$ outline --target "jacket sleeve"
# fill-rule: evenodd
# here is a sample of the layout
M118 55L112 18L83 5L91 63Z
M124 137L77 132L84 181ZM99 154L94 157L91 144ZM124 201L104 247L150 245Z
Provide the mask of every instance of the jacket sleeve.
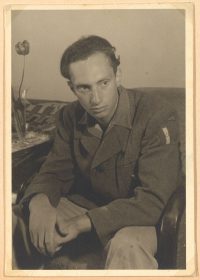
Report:
M137 174L139 181L139 183L134 190L134 195L130 198L117 199L104 206L90 210L88 214L103 245L107 244L108 241L116 231L126 226L155 226L158 222L164 208L169 198L177 186L180 178L179 142L177 121L173 116L169 116L161 122L160 120L161 116L158 113L150 120L146 129L142 142L142 147L138 162L138 169Z
M47 195L52 205L56 207L58 205L60 198L63 193L68 193L73 183L74 175L74 162L72 153L71 140L72 130L71 126L71 122L66 105L59 113L57 120L56 133L52 149L48 155L47 159L40 169L40 171L32 181L30 185L29 185L21 202L22 203L29 199L32 196L37 193L43 193Z

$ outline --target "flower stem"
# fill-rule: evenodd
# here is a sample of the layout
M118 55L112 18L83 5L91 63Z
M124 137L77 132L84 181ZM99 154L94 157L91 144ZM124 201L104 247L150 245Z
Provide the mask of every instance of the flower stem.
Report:
M17 113L16 103L17 101L15 100L13 90L12 91L12 110L14 121L15 126L17 133L18 136L20 140L22 140L24 136L23 129L22 131L22 126L20 121L18 111Z
M20 102L21 100L21 88L23 83L25 70L25 54L24 56L23 63L23 67L22 76L19 88L18 95Z

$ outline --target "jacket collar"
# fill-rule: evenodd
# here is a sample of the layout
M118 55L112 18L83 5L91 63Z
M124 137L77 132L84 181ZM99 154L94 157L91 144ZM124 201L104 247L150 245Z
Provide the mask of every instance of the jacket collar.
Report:
M109 127L111 127L115 125L120 126L127 127L125 128L131 129L131 120L130 103L129 101L128 94L125 89L121 86L119 86L118 89L119 99L117 107L113 117L109 125ZM78 119L78 124L79 124L83 126L91 127L95 125L96 124L96 120L92 117L85 111L81 117L79 121Z
M123 150L127 143L130 132L132 127L131 123L131 119L132 119L131 115L130 103L127 91L122 87L118 87L119 96L119 100L117 108L113 118L101 142L99 134L94 135L90 129L95 126L95 120L85 112L84 112L82 116L78 122L83 128L83 133L77 132L80 138L80 142L91 156L95 155L92 162L91 167L93 168L112 157L115 154Z
M121 86L118 89L119 96L119 100L117 108L112 120L111 121L111 126L118 125L116 126L121 126L126 128L131 129L131 119L130 104L128 95L125 89Z

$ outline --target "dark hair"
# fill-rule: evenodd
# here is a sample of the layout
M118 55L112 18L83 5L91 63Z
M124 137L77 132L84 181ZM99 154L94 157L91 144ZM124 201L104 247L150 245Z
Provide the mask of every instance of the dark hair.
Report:
M90 36L81 38L68 47L63 54L61 59L60 68L61 73L65 78L70 79L69 66L72 63L80 60L84 60L90 56L91 55L97 52L101 52L103 53L109 58L114 71L116 73L118 65L120 64L120 57L116 57L115 52L116 49L105 39L101 37L93 35Z

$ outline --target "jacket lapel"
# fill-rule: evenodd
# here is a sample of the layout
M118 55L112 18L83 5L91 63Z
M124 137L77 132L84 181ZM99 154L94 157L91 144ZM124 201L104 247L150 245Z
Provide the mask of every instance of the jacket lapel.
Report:
M82 132L78 130L75 131L75 140L79 147L78 146L78 150L82 150L82 148L91 156L93 156L97 149L100 143L100 139L94 136L87 131L87 129L86 129Z
M99 147L92 162L92 163L91 167L94 168L110 158L114 155L122 151L127 142L130 131L130 130L124 127L118 126L113 126L110 130L104 137L104 138Z
M87 136L83 135L80 139L80 142L81 144L88 153L92 156L94 155L99 145L100 141L101 140L97 138L91 135L92 136Z

